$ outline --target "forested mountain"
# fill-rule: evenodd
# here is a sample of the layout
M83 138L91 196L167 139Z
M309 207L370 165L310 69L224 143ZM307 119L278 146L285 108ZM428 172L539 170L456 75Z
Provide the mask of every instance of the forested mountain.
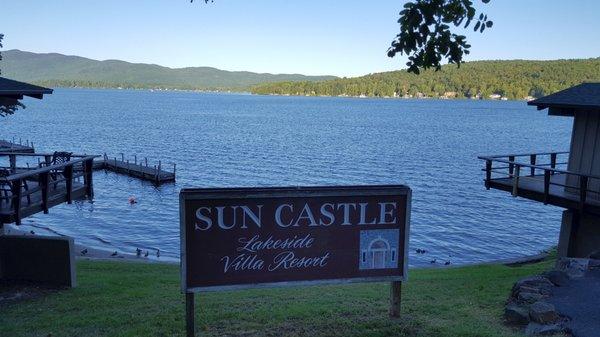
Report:
M308 76L297 74L277 74L257 73L242 71L226 71L208 67L192 67L175 69L151 64L132 63L116 60L99 61L77 56L69 56L55 53L45 54L34 53L17 50L2 51L3 60L1 62L2 76L10 78L49 86L110 87L141 88L197 89L227 89L242 90L259 83L286 81L312 81L336 78L332 76Z
M259 94L306 95L387 97L469 97L494 98L523 99L528 96L540 97L586 81L600 81L600 58L588 59L541 61L514 60L502 61L477 61L464 63L458 68L454 65L445 65L441 71L425 71L418 75L402 71L384 72L353 78L345 78L316 82L287 82L263 84L252 88L251 92Z

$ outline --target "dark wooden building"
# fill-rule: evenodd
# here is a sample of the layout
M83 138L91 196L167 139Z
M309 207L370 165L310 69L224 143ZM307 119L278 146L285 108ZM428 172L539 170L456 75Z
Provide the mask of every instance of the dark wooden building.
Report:
M0 77L0 105L13 105L18 103L18 101L22 99L26 96L39 99L42 99L44 94L52 94L53 90L51 89L26 83L13 80L2 77Z
M529 105L536 106L538 110L548 110L548 115L573 117L573 128L568 152L514 154L495 156L483 156L478 158L485 160L485 187L508 191L513 195L565 208L563 215L558 249L559 256L583 257L600 250L600 83L584 83L544 97L528 102Z

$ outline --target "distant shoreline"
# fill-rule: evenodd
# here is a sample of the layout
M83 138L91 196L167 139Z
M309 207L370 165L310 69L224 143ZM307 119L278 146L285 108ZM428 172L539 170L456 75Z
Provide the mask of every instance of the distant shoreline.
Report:
M169 88L144 88L122 87L108 87L74 86L49 86L53 89L83 89L106 90L126 90L139 91L162 92L177 92L200 93L233 94L243 94L255 96L268 96L291 97L333 98L375 99L388 100L444 100L477 101L500 101L523 102L530 101L525 99L499 99L483 98L476 99L472 98L460 97L447 98L441 97L404 97L360 96L340 95L336 96L330 95L302 95L280 94L272 93L270 94L254 93L248 90L224 89L191 89Z

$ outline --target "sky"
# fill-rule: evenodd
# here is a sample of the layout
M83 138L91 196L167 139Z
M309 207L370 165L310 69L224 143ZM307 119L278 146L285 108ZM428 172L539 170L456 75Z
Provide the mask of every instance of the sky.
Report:
M0 15L0 32L5 34L3 50L14 49L36 52L55 52L101 60L116 59L139 63L151 63L175 68L197 66L210 66L222 69L277 73L299 73L313 75L355 76L405 68L406 56L387 57L386 50L399 30L398 15L405 1L379 0L375 1L343 0L219 0L206 4L201 0L191 3L186 0L113 0L93 1L71 0L50 1L44 0L2 0ZM467 60L504 59L547 59L600 57L597 17L600 13L600 0L493 0L487 5L475 0L476 5L494 21L494 27L481 34L469 30L465 31L472 48Z

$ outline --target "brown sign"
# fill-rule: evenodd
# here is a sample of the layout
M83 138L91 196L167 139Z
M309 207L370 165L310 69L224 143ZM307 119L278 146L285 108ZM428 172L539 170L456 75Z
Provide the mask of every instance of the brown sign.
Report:
M411 191L407 186L350 186L344 187L205 189L182 189L180 194L182 290L187 293L205 290L222 290L271 285L376 281L403 281L406 277Z

